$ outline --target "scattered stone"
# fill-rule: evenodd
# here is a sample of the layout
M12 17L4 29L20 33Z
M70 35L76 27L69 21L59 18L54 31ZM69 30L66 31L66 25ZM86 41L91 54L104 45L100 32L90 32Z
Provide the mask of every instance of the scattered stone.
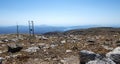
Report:
M3 47L7 45L3 44L1 46Z
M87 42L91 43L95 43L95 41L93 40L88 40Z
M18 38L13 38L15 39L11 39L11 41L16 42L18 41Z
M116 45L119 46L120 46L120 41L116 41Z
M74 46L73 45L72 50L77 51L78 49L78 47Z
M7 59L11 58L11 56L5 56L6 60Z
M88 44L93 45L95 44L95 41L93 40L88 40L88 42L87 40Z
M11 55L9 56L14 58L22 55L23 54L13 54L15 55Z
M0 44L2 44L3 43L0 39Z
M30 47L24 51L28 52L32 52L30 53L37 52L38 49L39 51L39 47Z
M0 54L3 53L2 50L0 50Z
M7 39L5 39L0 41L4 42L8 42L10 40Z
M59 60L63 63L67 62L64 60L63 60Z
M66 53L68 53L72 52L72 50L66 50Z
M47 44L42 48L46 49L50 48L50 44Z
M75 56L72 56L65 58L61 60L60 61L64 64L79 64L80 62L79 61L79 57Z
M108 46L102 45L102 47L108 50L113 50L113 48Z
M44 43L39 43L38 46L41 50L43 47L45 47L46 44Z
M56 58L51 59L55 61L59 59Z
M51 44L52 45L49 47L54 48L59 45Z
M41 39L46 40L48 40L48 38L44 36L41 36Z
M64 40L60 42L63 44L65 44L67 42Z
M41 46L45 46L45 43L40 43L37 45Z

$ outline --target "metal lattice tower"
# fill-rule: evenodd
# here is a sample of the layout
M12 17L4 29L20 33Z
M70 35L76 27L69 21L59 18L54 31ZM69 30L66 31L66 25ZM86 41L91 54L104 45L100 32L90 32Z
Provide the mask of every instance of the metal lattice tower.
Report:
M29 37L34 36L34 22L32 21L28 21L29 25L29 34L31 36Z

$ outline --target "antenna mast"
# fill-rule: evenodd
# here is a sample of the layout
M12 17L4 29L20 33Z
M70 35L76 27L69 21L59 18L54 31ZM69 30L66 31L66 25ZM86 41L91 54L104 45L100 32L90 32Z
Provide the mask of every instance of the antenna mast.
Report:
M34 38L34 22L32 21L28 21L29 27L29 41L31 44Z
M17 34L17 38L19 38L19 27L17 23L17 30L16 28Z
M29 33L30 37L33 36L34 38L34 22L32 21L28 21L29 25Z

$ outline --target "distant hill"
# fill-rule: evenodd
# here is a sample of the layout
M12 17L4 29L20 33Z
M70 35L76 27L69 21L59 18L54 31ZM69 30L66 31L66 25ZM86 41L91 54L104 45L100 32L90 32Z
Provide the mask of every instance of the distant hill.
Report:
M114 34L118 34L119 33L120 35L120 28L106 27L93 27L95 28L82 29L77 29L69 30L64 32L65 35L71 35L69 34L76 35L87 35L85 34L94 35L101 35L99 34L103 35L105 34L105 35L109 34L107 35Z

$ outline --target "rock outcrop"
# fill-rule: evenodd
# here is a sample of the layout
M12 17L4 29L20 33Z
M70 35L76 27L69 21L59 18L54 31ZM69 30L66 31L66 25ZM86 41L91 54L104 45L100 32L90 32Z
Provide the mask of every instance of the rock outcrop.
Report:
M116 48L112 51L106 54L106 57L110 58L112 60L117 64L120 64L120 47L118 47Z
M90 61L95 60L96 55L97 56L94 52L85 50L81 50L83 51L80 51L80 64L84 64Z

